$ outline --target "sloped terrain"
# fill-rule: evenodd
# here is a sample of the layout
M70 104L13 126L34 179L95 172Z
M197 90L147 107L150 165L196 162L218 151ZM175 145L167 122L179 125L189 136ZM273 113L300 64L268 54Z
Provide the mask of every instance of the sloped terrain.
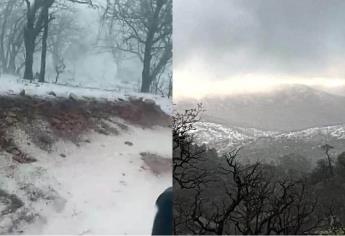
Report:
M327 143L335 147L331 152L335 156L344 151L345 143L345 125L318 127L296 131L282 132L264 131L252 128L232 127L228 127L218 124L207 122L199 122L196 126L197 130L194 133L196 141L200 144L205 144L211 148L215 148L221 153L233 150L237 148L241 147L240 155L242 160L249 161L263 160L264 161L275 161L286 155L294 154L298 154L308 158L313 164L319 159L324 157L324 152L320 147Z
M171 141L170 116L165 113L151 100L142 98L103 100L86 97L80 99L75 96L59 97L52 95L45 97L21 95L8 95L0 97L0 234L103 234L150 233L155 212L155 200L162 191L171 185Z
M202 102L206 111L202 115L203 119L209 122L221 124L225 126L254 127L258 129L272 131L284 131L298 130L316 127L321 127L331 125L337 125L345 123L345 97L324 92L307 86L299 85L286 86L271 92L228 96L229 97L208 97L200 101L186 100L176 102L179 109L194 107L196 103Z

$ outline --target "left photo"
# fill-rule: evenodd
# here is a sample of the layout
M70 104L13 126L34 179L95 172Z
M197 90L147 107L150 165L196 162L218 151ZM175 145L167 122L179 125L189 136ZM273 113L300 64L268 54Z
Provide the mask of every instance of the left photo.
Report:
M172 0L1 0L0 5L0 234L72 234L76 235L101 234L165 234L171 232L172 184L172 133L171 129L172 101Z

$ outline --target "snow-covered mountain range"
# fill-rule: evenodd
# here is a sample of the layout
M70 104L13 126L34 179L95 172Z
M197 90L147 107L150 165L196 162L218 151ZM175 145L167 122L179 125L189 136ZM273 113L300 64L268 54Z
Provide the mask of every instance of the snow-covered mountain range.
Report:
M205 111L202 115L204 121L221 124L226 126L253 127L264 130L284 131L299 130L316 127L320 127L332 125L333 126L345 123L345 96L336 95L303 85L288 85L267 93L259 93L236 95L231 95L223 97L209 97L199 100L194 100L188 99L177 102L177 109L187 109L195 106L196 103L202 103Z
M209 147L220 148L220 150L225 150L241 146L254 141L258 138L263 137L269 137L276 134L276 132L272 132L259 130L254 128L230 127L226 127L220 124L213 123L209 122L198 122L195 126L196 130L193 131L195 139L200 143L208 145Z
M215 148L218 152L223 153L234 149L240 147L242 148L241 155L249 159L263 159L274 160L279 157L293 153L298 153L306 156L313 160L321 158L324 154L320 146L326 143L335 146L334 154L337 154L345 150L345 124L331 126L317 127L294 131L287 132L269 131L265 131L253 128L234 127L227 127L223 125L209 122L199 122L195 125L197 130L193 131L196 142L200 144L205 144L210 148Z
M320 89L303 85L287 85L270 92L226 96L222 97L207 97L201 100L182 100L177 102L177 110L182 110L194 107L196 103L202 103L205 110L201 115L201 122L196 125L195 138L198 144L205 144L221 153L231 150L237 147L242 147L240 154L243 158L251 160L265 160L274 161L283 156L293 154L302 155L314 161L324 157L324 151L320 148L323 144L327 143L335 147L332 151L335 156L345 150L345 94L326 92Z

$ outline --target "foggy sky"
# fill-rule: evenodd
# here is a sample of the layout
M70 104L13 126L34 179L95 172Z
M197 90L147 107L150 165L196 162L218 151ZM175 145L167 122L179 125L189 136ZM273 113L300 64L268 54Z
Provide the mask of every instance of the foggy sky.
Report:
M217 83L250 74L251 78L269 76L271 80L283 78L288 80L299 81L311 80L315 78L322 79L345 79L345 1L339 0L206 0L174 0L174 62L176 90L183 86L183 81L197 77L206 83Z

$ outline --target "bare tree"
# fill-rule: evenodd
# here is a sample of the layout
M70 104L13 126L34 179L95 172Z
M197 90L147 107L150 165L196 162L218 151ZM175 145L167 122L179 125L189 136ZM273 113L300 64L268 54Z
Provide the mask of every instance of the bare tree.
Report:
M29 0L25 0L27 8L26 15L27 21L26 19L26 24L24 30L25 55L25 64L24 79L33 80L33 67L35 47L36 38L37 38L41 31L46 18L46 14L50 7L51 7L55 0L35 0L31 2Z
M325 215L318 211L319 203L314 194L312 186L308 184L306 179L287 178L276 173L280 170L274 166L260 163L250 164L241 164L238 160L239 148L221 157L213 150L198 147L194 142L192 134L195 122L199 121L200 107L188 110L183 113L176 113L174 117L173 128L174 154L173 158L174 190L174 216L175 234L313 234L319 232L323 228L327 228L325 224Z
M175 183L179 185L182 188L193 188L206 176L206 172L196 168L195 164L198 160L202 158L201 153L205 152L205 148L200 148L193 144L193 137L191 133L194 129L194 123L199 120L199 115L202 111L202 105L198 104L197 108L186 110L182 113L175 112L173 119L173 176Z
M19 57L23 51L23 29L25 20L24 13L24 5L22 0L3 0L0 5L0 22L1 26L0 37L0 65L1 71L5 73L16 74L21 67L16 64L21 64L20 57Z
M110 35L117 34L114 38L113 47L122 51L134 54L139 58L143 65L142 73L141 92L149 92L152 82L156 80L157 76L164 71L167 65L171 62L172 54L172 43L171 39L172 31L172 0L108 0L103 19L107 23Z
M329 170L330 176L334 176L333 166L332 164L332 160L330 156L329 151L332 149L334 149L334 147L328 144L324 144L326 145L322 145L321 148L323 151L324 149L327 158Z
M41 65L40 69L39 82L45 82L46 61L47 49L48 30L49 20L49 8L44 8L42 13L43 21L43 31L42 40L41 59Z
M53 9L54 19L50 24L50 31L48 39L48 50L52 57L53 66L56 74L55 79L55 83L57 83L59 79L60 75L64 73L66 68L65 59L65 55L68 49L73 42L80 40L79 32L83 31L77 24L74 16L75 10L69 6L60 5L55 7L57 9Z
M44 29L42 41L42 47L41 68L41 72L45 72L45 63L46 47L46 42L48 35L48 22L54 18L49 16L49 10L55 2L57 2L60 0L25 0L26 6L26 23L24 29L25 60L25 64L24 79L33 80L33 69L34 55L37 37L39 36L43 29ZM88 4L92 5L92 0L68 0L69 2L83 4ZM41 77L40 80L44 80L45 79Z
M263 166L259 163L248 166L243 166L236 161L237 155L236 151L225 156L226 162L226 166L220 165L221 172L208 172L208 178L212 178L214 181L205 182L199 181L185 196L188 200L184 199L178 196L184 194L182 190L176 192L176 205L181 205L181 201L189 203L184 205L175 212L180 229L179 234L193 233L202 234L249 234L253 235L260 234L308 234L317 232L321 227L324 220L316 211L318 204L317 200L308 189L305 181L300 181L275 179L265 173Z

